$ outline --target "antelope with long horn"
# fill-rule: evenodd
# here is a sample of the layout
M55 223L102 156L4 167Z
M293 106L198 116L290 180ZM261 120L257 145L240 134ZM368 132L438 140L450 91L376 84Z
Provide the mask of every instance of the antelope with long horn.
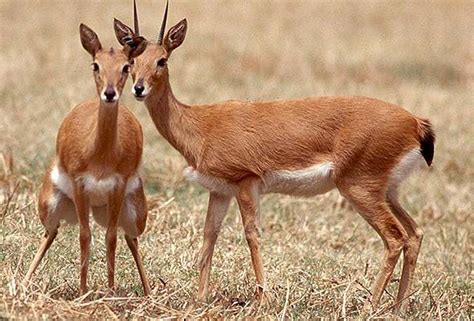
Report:
M164 35L167 13L167 6L157 42L151 42L132 68L133 92L137 99L144 102L159 132L177 150L184 156L189 165L184 172L189 181L197 182L210 191L208 210L204 230L204 241L200 254L199 300L206 297L214 247L231 199L237 199L257 281L257 297L262 295L265 285L262 258L260 253L258 208L260 195L267 193L278 193L310 197L336 188L349 201L382 238L385 248L380 270L372 290L372 305L376 308L402 251L404 262L396 303L397 307L406 299L412 283L423 234L415 222L398 202L398 191L400 184L412 170L424 164L431 165L433 157L435 136L429 121L416 117L399 106L368 97L320 97L295 100L259 102L229 101L197 106L185 105L176 99L170 86L168 61L173 51L184 42L188 23L184 18ZM115 19L115 34L122 45L127 37L136 36L132 29Z
M81 23L80 28L80 38L83 46L93 59L92 68L99 98L81 103L66 116L59 130L56 145L56 155L50 165L43 180L38 203L39 217L46 230L46 235L24 279L26 285L56 237L61 221L80 224L80 294L87 293L87 278L91 236L89 224L89 212L91 207L95 220L106 229L106 250L108 274L108 287L114 288L115 260L118 227L123 229L126 241L135 261L143 286L145 295L150 295L150 287L145 274L141 256L138 250L138 236L144 232L147 216L147 209L142 180L137 171L141 161L143 141L142 129L136 118L125 106L119 105L118 101L129 74L133 60L143 52L147 43L142 37L130 36L122 50L111 49L103 49L96 32Z

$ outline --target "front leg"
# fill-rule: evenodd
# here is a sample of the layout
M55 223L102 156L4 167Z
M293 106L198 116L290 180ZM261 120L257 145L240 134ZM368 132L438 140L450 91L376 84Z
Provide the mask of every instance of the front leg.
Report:
M89 212L90 208L89 203L89 199L87 195L84 190L84 186L81 180L74 184L74 203L76 210L78 218L80 233L80 292L83 296L87 291L87 277L89 261L90 252L90 248L91 234L89 224Z
M221 228L222 222L225 217L228 210L229 204L232 197L211 192L209 199L208 210L205 223L204 232L204 241L199 256L199 267L200 271L199 284L197 299L201 301L205 300L207 294L211 267L212 258L216 241Z
M126 184L122 183L118 183L114 190L109 194L107 210L108 223L107 227L106 236L106 255L107 259L108 279L108 287L112 290L114 287L115 261L116 248L117 242L117 237L118 221L121 215L122 204L124 199L125 194L125 190Z

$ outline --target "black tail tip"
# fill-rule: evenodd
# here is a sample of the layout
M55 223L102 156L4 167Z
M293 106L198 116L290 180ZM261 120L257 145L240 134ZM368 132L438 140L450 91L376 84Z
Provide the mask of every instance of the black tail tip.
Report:
M420 149L421 153L425 160L429 167L430 166L431 166L433 160L434 154L434 150L435 136L433 131L430 127L428 131L423 137L420 141Z

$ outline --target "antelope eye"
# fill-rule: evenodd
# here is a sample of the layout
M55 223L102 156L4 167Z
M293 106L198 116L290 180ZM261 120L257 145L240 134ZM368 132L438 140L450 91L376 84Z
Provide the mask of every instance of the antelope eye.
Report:
M99 70L99 65L98 64L94 62L93 64L92 62L92 68L94 72L100 71Z
M125 73L129 73L130 69L130 65L125 65L123 68L122 72Z
M167 59L166 58L162 58L157 61L157 66L162 67L164 67L166 65L167 61Z

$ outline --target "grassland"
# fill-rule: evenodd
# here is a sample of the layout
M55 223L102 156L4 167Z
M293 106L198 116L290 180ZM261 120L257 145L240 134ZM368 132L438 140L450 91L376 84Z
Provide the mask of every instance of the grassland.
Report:
M377 270L383 247L376 233L334 192L310 200L274 195L266 196L262 202L263 233L262 248L268 283L267 301L261 305L251 304L254 278L238 212L233 204L218 242L211 279L211 295L208 303L193 303L198 273L194 265L201 242L207 198L204 190L182 180L184 161L157 133L143 105L133 100L127 88L124 99L143 124L146 142L143 167L150 207L147 229L141 240L146 269L153 286L153 296L143 299L140 283L125 242L119 241L116 295L106 295L106 273L104 232L94 225L89 284L92 291L86 298L78 298L79 248L77 227L64 226L35 277L35 285L25 292L20 282L39 244L43 229L36 215L36 196L44 169L54 151L56 130L70 107L95 95L88 54L80 47L78 28L80 22L86 23L98 32L104 44L116 46L112 28L113 16L131 22L131 4L127 1L18 1L2 0L0 25L2 44L0 48L0 249L0 318L74 318L204 317L269 316L273 318L347 317L370 316L361 312ZM176 96L185 103L204 103L228 99L260 100L328 95L367 95L402 105L415 114L432 119L438 135L434 167L411 178L403 189L402 202L425 232L414 288L406 318L472 318L473 268L474 122L474 6L472 2L375 2L266 1L172 1L170 23L187 16L190 28L184 45L175 52L169 63L172 83ZM150 39L157 35L163 4L159 1L140 0L142 31ZM399 267L383 298L383 306L371 316L392 317L390 309L398 283Z

